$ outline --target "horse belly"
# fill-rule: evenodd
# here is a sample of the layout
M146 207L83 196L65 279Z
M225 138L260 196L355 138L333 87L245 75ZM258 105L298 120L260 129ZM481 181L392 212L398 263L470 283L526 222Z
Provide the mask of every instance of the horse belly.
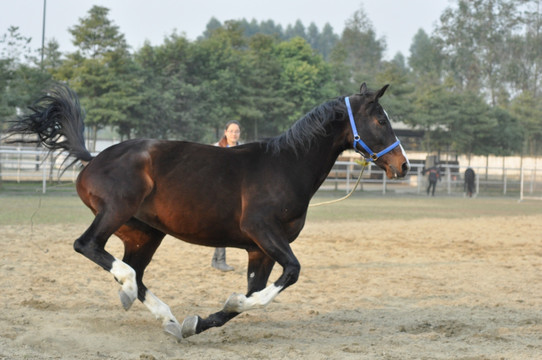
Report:
M240 231L239 222L231 210L221 209L216 205L206 207L201 204L197 204L175 197L155 198L147 200L136 215L137 218L167 234L187 242L201 245L219 247L227 246L246 247L251 241Z

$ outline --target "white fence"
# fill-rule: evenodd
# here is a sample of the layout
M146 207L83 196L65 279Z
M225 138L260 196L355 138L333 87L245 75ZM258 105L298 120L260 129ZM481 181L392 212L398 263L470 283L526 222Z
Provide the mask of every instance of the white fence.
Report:
M5 147L0 147L0 180L20 183L25 182L35 182L40 183L42 193L46 192L48 186L55 185L59 182L75 182L80 166L76 165L62 173L62 166L65 159L65 154L58 154L48 157L46 151L19 147ZM542 169L530 168L515 168L472 166L476 174L476 194L501 196L536 197L542 197ZM419 161L412 163L411 171L404 179L394 180L388 180L383 171L372 163L365 169L358 191L369 192L377 194L401 194L426 195L427 177L423 173L423 164ZM348 161L337 161L321 188L322 191L339 191L349 192L355 184L362 167L349 156ZM464 185L463 174L467 167L455 165L440 165L441 179L437 184L436 195L459 196L464 194Z
M521 198L527 198L542 197L542 169L530 168L511 168L476 166L470 166L475 172L475 195L480 194L490 196L517 196ZM358 191L362 191L385 194L404 194L427 195L428 177L424 173L424 166L422 162L412 163L410 173L404 179L388 180L383 171L372 163L364 171ZM351 161L337 161L323 185L321 190L342 190L349 192L355 184L362 168L358 163ZM465 195L464 174L467 166L440 164L440 179L437 183L436 190L436 195L457 196Z
M47 183L70 182L75 183L78 173L77 165L63 172L62 166L66 158L65 154L58 153L48 156L47 150L34 150L27 148L2 146L0 149L0 181L23 182L40 182L43 194L47 192Z

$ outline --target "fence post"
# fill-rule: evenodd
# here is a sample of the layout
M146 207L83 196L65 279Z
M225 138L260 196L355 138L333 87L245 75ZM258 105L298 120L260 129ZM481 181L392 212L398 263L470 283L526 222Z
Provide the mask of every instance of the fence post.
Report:
M451 173L450 168L448 165L446 168L446 172L447 188L447 192L449 196L451 193Z
M46 192L47 171L47 162L44 162L43 166L42 167L42 193L45 194Z
M476 197L479 193L480 177L479 175L477 176L475 176L476 182Z
M534 185L535 175L535 171L533 168L531 171L530 189L530 194L532 195L534 191Z
M507 191L507 181L506 170L507 169L503 168L503 195L506 195Z
M523 164L521 164L520 173L520 197L519 201L521 201L523 200L524 182L524 175Z
M422 169L421 167L417 167L417 193L420 194L421 192L423 179L422 174Z
M20 152L21 150L18 146L17 151L17 173L16 180L17 178L17 183L20 183L20 179L21 165L21 158L22 154Z

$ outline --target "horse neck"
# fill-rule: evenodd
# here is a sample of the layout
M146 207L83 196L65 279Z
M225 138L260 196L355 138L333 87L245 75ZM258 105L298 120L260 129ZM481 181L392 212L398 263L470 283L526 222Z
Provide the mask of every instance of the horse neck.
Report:
M327 137L318 139L318 144L314 144L305 155L301 156L298 160L298 166L304 171L312 176L315 188L312 190L316 191L327 177L335 163L338 157L347 147L345 141L344 134L341 133L333 137Z

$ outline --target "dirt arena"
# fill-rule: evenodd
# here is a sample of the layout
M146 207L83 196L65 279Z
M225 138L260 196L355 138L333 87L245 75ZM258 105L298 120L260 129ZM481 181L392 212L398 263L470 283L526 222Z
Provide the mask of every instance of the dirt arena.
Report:
M378 359L533 359L542 357L542 215L487 217L472 219L333 222L309 222L293 247L303 267L298 283L284 292L266 308L242 314L221 328L216 328L179 342L162 331L160 324L139 301L127 312L122 309L117 293L119 288L112 276L72 250L72 242L84 229L85 225L1 225L0 292L0 359ZM228 261L236 270L230 273L220 273L209 268L213 249L192 246L168 237L158 251L146 274L146 285L169 306L180 322L188 315L206 316L218 310L231 292L245 292L246 253L239 250L228 250ZM115 255L121 256L120 240L114 239L108 246ZM276 267L271 278L276 279L280 271Z

